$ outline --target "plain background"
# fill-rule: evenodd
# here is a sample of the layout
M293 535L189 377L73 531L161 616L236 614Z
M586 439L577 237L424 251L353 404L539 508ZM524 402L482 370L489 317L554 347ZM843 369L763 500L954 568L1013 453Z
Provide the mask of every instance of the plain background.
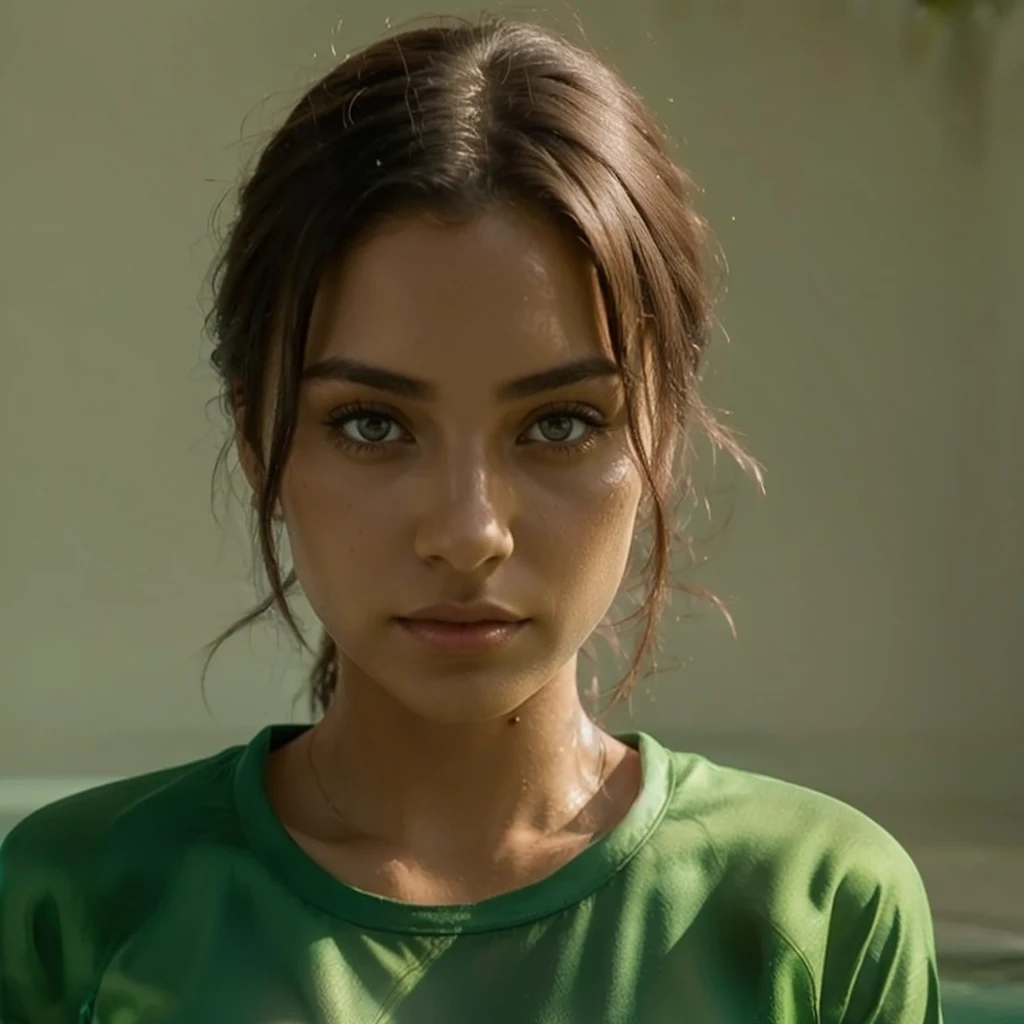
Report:
M591 43L628 77L671 131L679 158L705 189L701 204L730 260L730 285L720 313L731 341L712 350L706 388L767 469L767 499L722 463L713 488L720 532L695 580L731 600L738 640L719 616L681 601L665 623L665 657L685 664L641 690L619 727L647 729L669 742L826 789L878 814L902 838L943 847L919 856L929 883L970 876L977 889L948 900L1011 918L1006 886L1024 875L1019 835L1024 831L1024 288L1024 11L1014 17L995 57L986 151L972 151L952 136L940 37L914 60L901 50L900 4L803 0L635 0L627 4L582 0L576 6ZM303 720L306 702L294 704L308 660L267 627L236 637L212 663L204 706L199 681L202 647L255 600L243 517L221 495L211 511L210 471L225 433L202 333L206 277L216 247L210 217L260 143L311 81L338 57L419 13L420 3L253 0L4 0L0 15L0 778L112 776L200 757L247 738L268 721ZM575 32L572 10L555 4L542 19Z

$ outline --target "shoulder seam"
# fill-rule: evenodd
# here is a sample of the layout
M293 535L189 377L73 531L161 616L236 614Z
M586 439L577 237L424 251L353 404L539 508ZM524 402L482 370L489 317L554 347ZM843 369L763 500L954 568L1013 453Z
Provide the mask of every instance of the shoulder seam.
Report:
M820 996L814 972L805 954L798 944L774 921L766 914L758 908L757 914L797 957L809 981L813 997L814 1024L820 1024ZM692 820L697 824L707 838L710 848L721 873L725 872L725 863L712 833L701 816L695 816Z

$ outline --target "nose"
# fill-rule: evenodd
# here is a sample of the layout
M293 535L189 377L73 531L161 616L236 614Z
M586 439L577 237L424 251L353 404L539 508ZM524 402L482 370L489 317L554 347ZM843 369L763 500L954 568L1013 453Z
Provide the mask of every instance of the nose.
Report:
M504 561L511 555L513 548L511 524L513 497L512 489L507 480L491 466L483 452L475 455L452 456L432 470L424 486L427 493L424 509L417 524L415 549L418 556L426 561L443 560L459 573L471 573L490 561Z

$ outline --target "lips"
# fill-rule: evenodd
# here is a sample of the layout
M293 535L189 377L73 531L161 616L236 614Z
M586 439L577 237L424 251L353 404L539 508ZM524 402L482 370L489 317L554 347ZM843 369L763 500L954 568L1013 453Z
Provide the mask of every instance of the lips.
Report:
M480 620L472 622L455 622L443 620L415 619L397 619L406 634L434 653L446 655L480 655L496 652L504 648L520 635L529 620L510 621Z
M503 605L490 601L465 602L443 602L424 607L399 618L409 620L474 624L496 622L523 622L526 617Z

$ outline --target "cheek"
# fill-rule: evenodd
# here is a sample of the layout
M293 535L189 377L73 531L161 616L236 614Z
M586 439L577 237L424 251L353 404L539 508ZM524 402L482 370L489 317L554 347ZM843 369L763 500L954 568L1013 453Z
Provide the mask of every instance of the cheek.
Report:
M381 502L376 502L363 486L358 488L352 476L339 471L336 456L305 452L298 448L290 459L282 481L282 502L287 512L286 519L291 557L303 591L317 613L325 612L331 603L331 594L346 583L359 589L379 558L380 551L388 542L386 525L389 521Z
M618 535L624 533L631 534L642 489L640 474L630 456L624 452L618 452L600 468L589 485L587 496L588 502L594 509L594 519L602 531Z
M569 492L562 496L558 509L538 522L547 530L547 524L557 524L557 529L549 533L548 541L560 565L572 575L564 577L566 584L571 579L613 580L616 587L621 578L632 542L641 490L639 474L629 457L621 453L590 474L576 477Z

